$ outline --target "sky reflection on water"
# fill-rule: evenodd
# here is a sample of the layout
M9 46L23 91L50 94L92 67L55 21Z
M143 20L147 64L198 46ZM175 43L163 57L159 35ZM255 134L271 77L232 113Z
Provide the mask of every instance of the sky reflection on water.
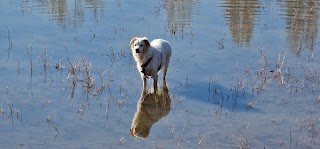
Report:
M162 0L156 1L86 0L74 1L52 0L28 0L14 1L0 0L0 51L0 74L2 78L0 89L0 113L1 119L0 126L0 143L9 148L19 147L34 148L129 148L133 147L160 148L234 148L241 147L264 148L310 148L318 146L319 110L319 37L318 33L320 2L315 0L304 1L296 0L259 1L255 0L223 0L219 1L201 0ZM164 111L145 111L139 101L141 97L141 81L129 49L129 40L135 36L147 36L151 39L156 38L164 38L172 43L173 53L168 72L168 90L170 107L164 107ZM161 113L149 124L146 139L135 139L129 134L135 117L139 117L141 113L149 116L155 112Z

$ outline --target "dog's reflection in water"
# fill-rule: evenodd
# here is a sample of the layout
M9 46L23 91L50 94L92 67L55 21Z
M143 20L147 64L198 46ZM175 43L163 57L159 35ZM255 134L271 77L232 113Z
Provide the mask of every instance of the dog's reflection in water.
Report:
M171 101L168 88L165 81L164 81L162 89L152 93L147 93L147 89L145 87L142 91L140 100L138 102L137 106L137 110L132 121L132 123L130 131L131 135L134 137L146 138L149 134L151 128L153 124L157 122L160 119L165 116L170 112L171 102Z

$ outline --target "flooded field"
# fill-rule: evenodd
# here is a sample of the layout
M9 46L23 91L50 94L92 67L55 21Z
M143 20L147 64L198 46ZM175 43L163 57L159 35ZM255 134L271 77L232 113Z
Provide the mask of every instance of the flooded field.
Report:
M320 2L316 0L279 0L275 1L265 0L174 0L137 1L105 0L84 0L74 1L52 0L0 0L0 77L0 138L1 148L183 148L318 148L320 144L320 77L319 26ZM152 39L161 38L168 40L173 48L166 82L159 81L158 93L153 93L142 89L142 81L130 51L129 40L136 36Z

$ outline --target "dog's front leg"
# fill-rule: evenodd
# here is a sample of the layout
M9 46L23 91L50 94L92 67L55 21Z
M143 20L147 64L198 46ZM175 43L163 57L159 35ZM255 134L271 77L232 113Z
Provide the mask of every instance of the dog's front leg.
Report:
M143 73L143 75L141 75L143 82L143 89L146 89L147 86L146 77Z
M154 82L153 80L153 89L155 93L157 90L157 85L158 75L154 75L153 78Z

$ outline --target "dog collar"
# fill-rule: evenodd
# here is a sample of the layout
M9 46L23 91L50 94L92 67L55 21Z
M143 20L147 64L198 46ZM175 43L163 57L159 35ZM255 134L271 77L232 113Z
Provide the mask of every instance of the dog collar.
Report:
M147 67L150 62L152 58L152 56L148 59L149 60L140 66L143 68Z
M152 55L148 60L148 61L141 65L142 69L141 73L142 72L147 78L147 76L145 72L145 66L146 68L152 59Z

